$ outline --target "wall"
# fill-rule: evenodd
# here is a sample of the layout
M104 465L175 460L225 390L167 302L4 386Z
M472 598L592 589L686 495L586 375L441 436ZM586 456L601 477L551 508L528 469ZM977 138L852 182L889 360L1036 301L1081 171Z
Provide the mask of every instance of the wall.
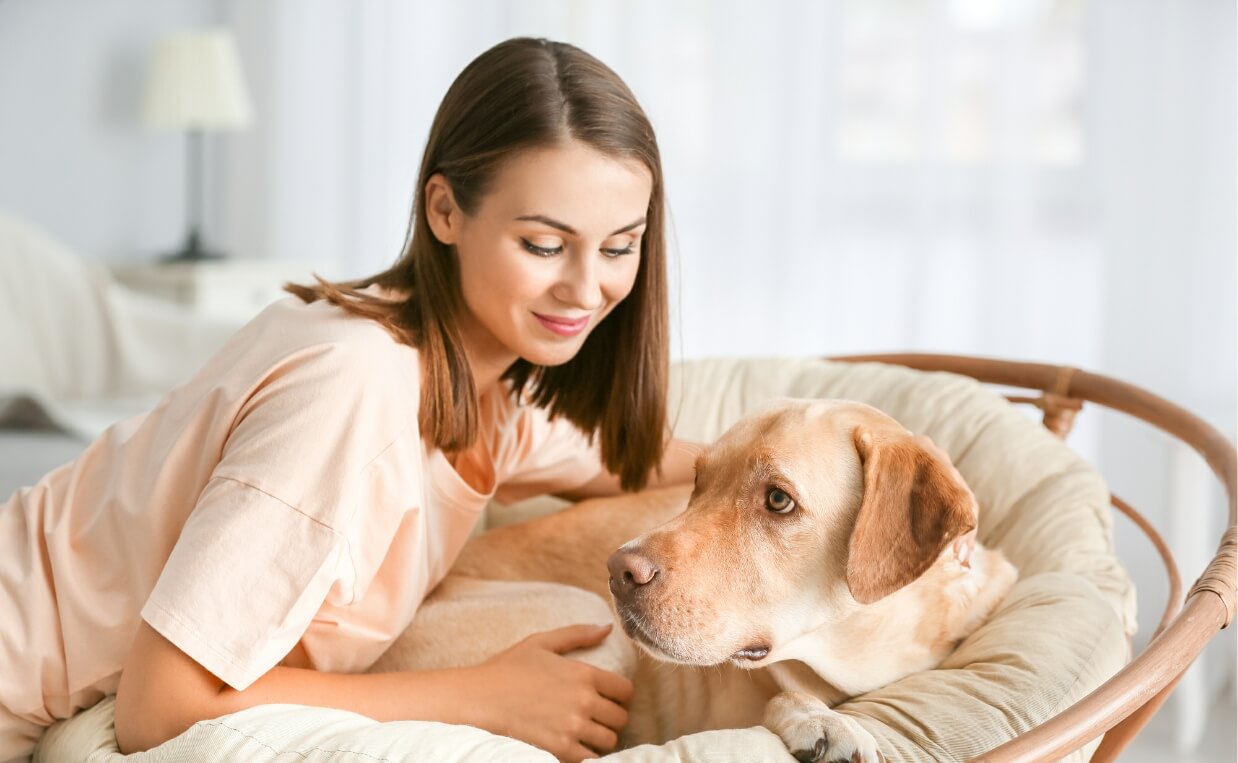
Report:
M110 0L106 2L5 0L0 1L0 205L38 223L86 257L110 260L141 259L177 248L184 233L184 143L182 134L151 132L140 123L140 111L147 60L153 42L167 32L218 21L217 4L208 0Z

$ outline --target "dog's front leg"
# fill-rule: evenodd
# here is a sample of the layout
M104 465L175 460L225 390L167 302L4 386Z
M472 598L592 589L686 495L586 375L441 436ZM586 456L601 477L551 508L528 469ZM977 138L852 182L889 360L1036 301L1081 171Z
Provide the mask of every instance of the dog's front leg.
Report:
M782 739L795 758L803 763L884 763L885 759L872 735L851 718L831 709L825 702L807 693L796 691L784 691L775 696L767 703L762 724Z

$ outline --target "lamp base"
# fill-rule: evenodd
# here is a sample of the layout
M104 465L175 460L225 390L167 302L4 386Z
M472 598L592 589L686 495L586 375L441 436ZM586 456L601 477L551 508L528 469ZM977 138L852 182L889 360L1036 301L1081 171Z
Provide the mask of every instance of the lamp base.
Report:
M164 263L174 263L226 260L226 256L221 252L208 250L202 243L198 230L195 226L189 232L184 242L179 250L162 256L159 260Z

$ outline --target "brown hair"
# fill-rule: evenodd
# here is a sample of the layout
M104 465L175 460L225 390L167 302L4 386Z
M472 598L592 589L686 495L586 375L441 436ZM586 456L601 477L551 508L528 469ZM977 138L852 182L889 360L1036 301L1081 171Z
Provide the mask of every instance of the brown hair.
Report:
M380 322L399 340L419 348L423 371L419 418L422 437L444 451L457 451L471 444L478 434L477 390L457 330L457 318L464 309L454 247L442 244L431 232L425 216L425 187L431 175L442 174L464 214L474 214L502 162L520 151L578 140L605 154L640 161L653 177L637 276L631 293L596 327L573 359L559 366L536 366L521 358L503 373L518 397L526 391L532 403L548 409L550 417L563 416L592 437L600 434L603 462L627 490L642 487L661 459L665 443L668 348L664 191L660 156L652 126L630 90L609 67L571 44L518 37L495 45L472 61L452 83L435 116L420 167L407 240L398 262L382 273L355 281L332 283L319 278L316 286L286 285L287 290L309 303L324 298L348 311ZM409 294L404 301L389 301L358 291L374 284Z

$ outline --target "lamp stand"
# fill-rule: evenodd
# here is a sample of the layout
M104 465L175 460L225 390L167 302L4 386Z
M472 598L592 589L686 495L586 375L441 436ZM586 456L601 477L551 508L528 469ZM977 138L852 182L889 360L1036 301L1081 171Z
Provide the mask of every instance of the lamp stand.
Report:
M203 215L202 173L203 167L203 134L201 129L194 128L187 131L186 141L187 155L186 218L189 226L186 237L179 250L164 256L161 260L166 263L194 262L223 259L224 255L220 252L208 250L203 243L200 232Z

